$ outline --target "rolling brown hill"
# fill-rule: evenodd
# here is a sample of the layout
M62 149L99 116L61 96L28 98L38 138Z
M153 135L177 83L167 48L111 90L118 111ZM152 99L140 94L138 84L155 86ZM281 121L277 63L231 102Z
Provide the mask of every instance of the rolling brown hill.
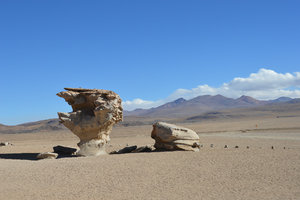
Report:
M43 120L34 122L26 123L14 126L0 125L0 133L5 134L28 133L40 132L45 131L54 131L65 130L66 128L62 125L60 124L58 119L49 119L47 120Z

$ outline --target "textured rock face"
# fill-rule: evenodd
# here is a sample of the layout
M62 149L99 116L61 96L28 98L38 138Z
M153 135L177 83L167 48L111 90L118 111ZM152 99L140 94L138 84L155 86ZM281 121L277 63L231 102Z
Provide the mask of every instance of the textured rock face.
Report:
M155 143L154 147L159 150L182 150L195 151L199 151L200 141L199 136L192 130L187 128L181 127L163 122L158 122L153 125L153 130L151 134L151 138L155 139Z
M123 111L120 96L112 91L97 89L66 88L65 91L58 93L57 95L65 99L73 108L73 112L69 113L58 113L59 118L61 123L69 129L80 138L80 142L78 144L80 151L76 154L84 156L93 156L102 154L106 154L105 149L105 144L110 141L109 135L112 129L113 125L123 119Z

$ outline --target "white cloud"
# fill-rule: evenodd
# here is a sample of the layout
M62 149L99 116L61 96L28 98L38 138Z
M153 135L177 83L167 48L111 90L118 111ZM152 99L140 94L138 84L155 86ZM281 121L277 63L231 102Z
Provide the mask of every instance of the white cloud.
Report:
M224 96L233 98L237 98L243 95L250 96L262 100L266 100L278 98L284 96L295 98L300 98L300 72L282 74L276 72L272 70L262 68L256 73L252 73L249 77L245 78L239 77L235 78L228 83L224 83L221 87L212 87L208 85L200 85L195 88L189 89L178 89L173 93L167 97L167 98L155 101L148 101L140 99L135 99L131 101L127 101L123 102L124 110L133 110L137 108L148 108L155 107L182 97L188 100L189 99L202 95L215 95L220 94Z
M124 109L129 111L132 110L139 108L147 108L156 107L165 103L169 101L166 99L154 101L151 101L143 100L139 98L138 98L131 101L124 101L123 104Z
M299 84L300 78L300 73L298 72L293 75L289 73L284 74L276 73L275 71L266 69L260 69L258 73L253 73L247 78L234 78L228 85L231 89L247 91L255 90L282 89L292 86L300 86Z

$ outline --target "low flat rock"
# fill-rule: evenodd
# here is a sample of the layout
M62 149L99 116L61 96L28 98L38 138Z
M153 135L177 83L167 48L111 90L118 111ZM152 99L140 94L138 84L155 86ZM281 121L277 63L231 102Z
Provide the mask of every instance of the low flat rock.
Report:
M78 150L75 148L67 147L59 145L58 146L54 146L53 149L55 154L56 153L60 155L74 155L74 153Z
M155 141L154 147L158 150L180 150L195 151L199 151L200 141L199 137L196 132L190 129L183 127L178 126L176 125L163 122L158 122L153 125L153 129L151 135L151 136Z
M137 146L135 145L133 146L129 146L119 150L120 151L114 151L109 154L121 154L130 153L137 149Z
M41 153L37 155L37 159L56 159L58 155L57 153L45 152L43 153Z
M0 142L0 146L8 146L13 145L11 143L7 142Z
M152 150L153 150L151 146L142 146L140 147L139 147L136 149L132 151L132 153L136 153L147 152L152 152Z

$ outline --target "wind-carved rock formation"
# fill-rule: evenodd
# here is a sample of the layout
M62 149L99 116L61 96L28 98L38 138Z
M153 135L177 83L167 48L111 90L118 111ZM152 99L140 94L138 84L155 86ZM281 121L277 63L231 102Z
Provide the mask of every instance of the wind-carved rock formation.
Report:
M199 144L200 140L199 137L196 132L190 129L163 122L158 122L153 125L153 129L151 135L151 137L156 140L155 141L154 147L159 150L182 150L195 151L199 151L200 143Z
M103 154L106 154L105 148L105 144L110 141L109 135L114 124L123 120L123 110L120 96L113 91L98 89L65 88L66 91L61 92L56 95L63 98L73 107L73 112L65 113L57 112L61 123L69 129L80 138L80 142L77 144L81 150L76 155L89 156L95 156Z

